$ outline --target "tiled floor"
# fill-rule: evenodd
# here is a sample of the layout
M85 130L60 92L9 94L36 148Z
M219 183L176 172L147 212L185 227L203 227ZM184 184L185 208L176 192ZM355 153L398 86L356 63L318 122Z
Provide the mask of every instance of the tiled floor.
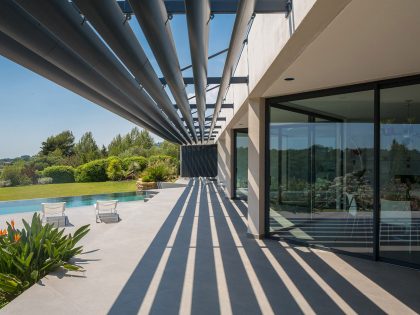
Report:
M380 314L408 314L420 311L420 272L405 268L292 245L272 240L259 241L248 238L246 234L246 205L241 201L231 201L218 192L213 182L205 179L193 179L188 187L168 189L163 191L146 204L134 203L123 205L121 210L123 221L113 225L94 227L85 247L88 252L82 257L87 270L84 277L73 277L66 275L51 276L40 285L36 285L3 310L8 314L22 314L29 311L33 314L106 314L282 314L337 314L341 313Z

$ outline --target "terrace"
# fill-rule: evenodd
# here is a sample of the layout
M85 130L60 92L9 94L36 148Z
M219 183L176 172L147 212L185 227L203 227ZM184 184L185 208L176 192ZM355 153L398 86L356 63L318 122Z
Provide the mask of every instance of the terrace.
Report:
M244 202L228 199L217 187L215 182L209 179L197 178L189 180L180 180L186 187L165 189L147 202L127 202L119 206L122 221L117 224L95 224L92 206L68 209L69 220L75 226L65 228L70 231L87 222L92 224L92 230L83 241L85 252L75 259L87 269L83 274L58 272L50 275L29 289L0 311L5 314L22 314L30 310L31 314L138 314L219 314L261 314L330 313L407 314L419 312L418 285L420 278L418 271L388 264L336 254L331 252L294 245L269 239L255 240L247 236L247 206ZM14 215L16 221L31 214ZM11 218L3 216L0 221Z

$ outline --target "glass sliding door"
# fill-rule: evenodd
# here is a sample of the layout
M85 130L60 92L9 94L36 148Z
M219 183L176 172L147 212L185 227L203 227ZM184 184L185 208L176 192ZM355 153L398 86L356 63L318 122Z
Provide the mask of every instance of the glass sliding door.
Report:
M311 214L310 202L311 198L310 192L310 143L308 117L305 115L274 107L271 109L270 126L270 160L274 162L270 164L270 199L270 227L272 231L281 230L290 226L289 218L293 218L297 224L310 220Z
M269 155L270 159L269 172L269 222L271 234L311 244L364 254L372 254L373 228L373 116L374 95L373 91L358 92L308 99L281 102L270 107L269 136Z
M248 133L247 129L238 129L234 131L235 153L234 152L235 160L235 172L234 193L234 197L240 199L246 200L248 195Z
M420 264L419 237L420 209L420 85L405 86L385 89L380 90L380 206L380 256L386 258L405 262L411 264Z

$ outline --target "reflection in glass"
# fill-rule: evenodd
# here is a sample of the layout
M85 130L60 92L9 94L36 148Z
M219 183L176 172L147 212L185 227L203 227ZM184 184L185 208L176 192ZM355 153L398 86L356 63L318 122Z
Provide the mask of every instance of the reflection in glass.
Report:
M246 200L248 195L248 132L245 130L235 130L235 159L236 167L235 190L235 197L237 198Z
M420 202L420 85L412 85L381 90L380 105L381 116L380 179L380 201L381 205L380 218L380 256L416 264L420 264L419 240Z
M269 129L270 139L270 231L279 236L342 250L367 254L371 254L373 237L372 231L373 197L373 91L360 92L281 103L270 108L270 125Z

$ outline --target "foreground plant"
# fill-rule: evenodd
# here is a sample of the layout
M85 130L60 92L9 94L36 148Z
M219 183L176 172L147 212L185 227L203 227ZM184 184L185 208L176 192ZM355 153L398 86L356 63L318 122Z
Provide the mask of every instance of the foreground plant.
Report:
M89 225L82 226L72 234L64 235L64 229L55 228L50 224L42 225L42 221L40 215L35 213L30 224L23 220L24 228L20 230L15 228L13 219L9 224L7 221L7 230L0 230L0 307L4 305L49 273L59 267L74 271L83 271L82 267L69 262L71 258L82 252L82 246L76 246L79 241L89 232Z

